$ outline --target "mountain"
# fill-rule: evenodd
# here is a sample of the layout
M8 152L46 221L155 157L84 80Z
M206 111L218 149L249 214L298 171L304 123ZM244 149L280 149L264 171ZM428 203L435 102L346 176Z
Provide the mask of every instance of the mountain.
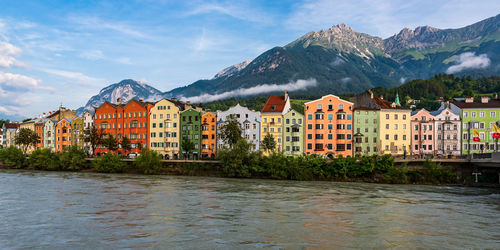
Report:
M229 77L245 68L251 61L252 60L245 60L244 62L234 65L231 66L224 69L216 74L213 79L215 79L223 77Z
M258 93L254 90L260 86L272 92L277 88L267 88L273 84L291 86L299 80L314 79L315 83L296 88L294 92L303 94L316 95L323 93L332 93L336 94L361 92L378 86L388 88L397 86L412 79L427 78L440 73L452 73L456 75L470 75L476 77L481 77L500 74L500 15L498 15L459 29L440 29L427 26L418 27L413 30L405 28L395 35L385 39L356 31L344 24L335 25L329 29L316 32L310 32L285 46L272 48L250 62L229 67L218 73L213 79L197 81L189 85L166 92L164 96L188 99L205 94L214 95L226 98L243 93Z
M117 103L117 98L121 98L122 103L125 103L133 99L142 99L146 101L155 101L161 99L163 95L163 93L157 89L146 84L147 83L140 82L130 79L126 79L116 83L108 86L104 88L96 95L90 98L90 99L84 107L77 109L77 115L81 116L85 111L89 111L93 112L95 107L98 107L106 101L113 103Z

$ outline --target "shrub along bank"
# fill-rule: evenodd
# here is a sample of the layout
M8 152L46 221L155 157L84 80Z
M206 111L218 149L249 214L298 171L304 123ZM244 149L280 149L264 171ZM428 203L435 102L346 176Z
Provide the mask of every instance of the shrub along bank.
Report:
M405 165L396 167L393 158L389 155L380 156L376 155L329 159L312 156L286 157L282 154L274 153L264 157L260 152L252 152L249 144L244 140L240 140L229 148L220 149L217 159L221 161L221 167L215 169L213 165L193 163L176 166L178 172L170 172L162 166L161 157L157 152L144 149L139 157L133 162L123 162L120 155L110 154L105 154L97 158L91 163L86 160L84 149L75 146L62 153L55 153L47 149L37 149L26 159L21 149L14 147L0 150L0 161L3 168L26 169L57 171L92 171L108 173L124 173L163 174L174 173L188 175L203 175L243 178L267 178L285 180L315 180L356 181L385 183L411 183L450 184L457 183L457 176L450 167L444 167L437 163L426 161L422 169L418 170L408 169Z

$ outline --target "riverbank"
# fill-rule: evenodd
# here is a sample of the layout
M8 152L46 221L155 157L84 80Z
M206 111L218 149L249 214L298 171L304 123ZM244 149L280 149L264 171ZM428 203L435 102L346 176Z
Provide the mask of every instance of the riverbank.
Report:
M477 185L471 176L464 176L461 170L429 161L423 162L421 167L408 167L406 163L396 165L393 157L389 155L379 156L361 156L357 157L328 159L311 156L287 157L281 154L274 153L267 156L254 152L239 155L232 151L221 151L217 161L162 161L160 156L154 152L145 150L138 158L133 160L120 158L118 155L108 154L90 160L85 158L84 150L74 148L62 153L54 153L44 149L36 150L27 158L18 148L0 149L0 168L55 171L91 172L112 173L200 176L240 178L312 181L359 182L397 184L467 185L473 186ZM487 182L487 176L480 176L480 182Z

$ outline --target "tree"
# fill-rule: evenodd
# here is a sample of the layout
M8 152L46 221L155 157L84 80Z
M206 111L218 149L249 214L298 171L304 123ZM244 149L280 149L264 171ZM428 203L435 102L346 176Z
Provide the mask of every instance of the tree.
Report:
M195 147L195 143L193 141L186 139L184 139L181 146L183 151L184 151L184 158L187 159L185 158L189 159L191 152L194 151ZM187 158L186 156L187 154Z
M141 170L144 174L157 174L161 173L162 169L162 161L161 163L162 156L158 153L156 151L145 149L143 149L140 154L135 161L135 164L137 168Z
M20 145L25 155L30 145L31 146L35 147L36 145L40 140L39 136L33 131L29 129L25 128L21 128L15 137L15 141L17 145Z
M108 134L106 138L103 141L102 145L106 147L109 151L113 152L117 150L118 148L118 143L116 139L112 134Z
M7 120L0 119L0 128L4 126L2 125L5 123L10 123L10 122L7 118Z
M102 129L100 129L96 128L93 124L93 126L89 128L84 130L84 141L90 144L92 151L92 153L94 153L96 148L100 145L102 145L103 141L104 133Z
M122 150L123 148L124 155L127 155L127 152L132 149L130 139L129 141L128 137L124 136L121 141L120 143Z
M274 140L274 136L271 134L267 134L264 138L262 142L262 147L266 152L270 151L274 151L274 150L276 147L276 141Z
M234 116L229 116L229 117L224 123L219 130L219 135L221 139L231 147L232 147L242 138L242 134L241 125L238 121Z

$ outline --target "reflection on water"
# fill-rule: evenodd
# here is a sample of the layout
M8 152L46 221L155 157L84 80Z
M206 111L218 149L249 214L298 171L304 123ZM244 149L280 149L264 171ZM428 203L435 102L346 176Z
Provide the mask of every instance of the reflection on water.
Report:
M0 171L0 248L105 248L252 248L261 247L292 248L390 248L394 247L409 248L498 248L500 241L500 190L459 187L449 187L316 182L301 182L229 179L196 177L115 175L102 174Z

